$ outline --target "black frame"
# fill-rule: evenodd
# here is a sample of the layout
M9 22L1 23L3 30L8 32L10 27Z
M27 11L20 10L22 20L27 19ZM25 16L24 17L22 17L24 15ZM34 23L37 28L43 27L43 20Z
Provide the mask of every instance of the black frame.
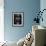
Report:
M13 27L23 27L24 26L24 12L12 12L12 25ZM21 21L16 21L17 19L16 18L20 18ZM18 23L14 23L15 21ZM20 20L18 19L18 20ZM21 16L21 17L20 17ZM20 23L21 22L21 23Z

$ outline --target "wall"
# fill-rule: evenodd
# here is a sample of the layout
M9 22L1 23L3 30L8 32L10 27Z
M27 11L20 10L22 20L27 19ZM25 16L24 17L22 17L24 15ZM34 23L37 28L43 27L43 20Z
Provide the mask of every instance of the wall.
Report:
M37 17L36 16L35 12L38 12L40 8L40 0L4 0L4 39L8 41L17 41L21 38L25 36L30 30L31 32L32 26L32 20L35 18L33 17ZM12 27L12 12L24 12L24 27Z
M4 2L3 1L5 0L0 0L0 42L4 41Z
M46 11L45 10L42 16L43 17L43 22L41 20L40 25L44 26L44 27L46 27ZM43 9L46 9L46 0L42 0L40 1L40 9L42 11ZM46 36L46 35L45 36ZM46 41L46 40L45 40ZM46 43L46 42L45 43Z
M43 12L42 18L43 16L43 23L41 20L40 25L41 25L46 27L46 19L45 21L46 17L46 10ZM40 7L41 11L44 9L46 9L46 4L46 0L41 0L40 3Z

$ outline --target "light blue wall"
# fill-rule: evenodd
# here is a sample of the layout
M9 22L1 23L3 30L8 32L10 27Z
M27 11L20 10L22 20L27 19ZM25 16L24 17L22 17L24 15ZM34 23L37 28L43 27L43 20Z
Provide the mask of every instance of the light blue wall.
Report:
M43 23L41 20L40 25L41 25L46 27L46 10L43 12L42 18L43 16ZM46 9L46 4L46 0L41 0L40 3L40 10L43 11L41 10Z
M5 38L4 36L5 40L10 41L17 41L21 38L25 36L30 30L31 32L32 25L32 21L35 16L36 16L35 12L39 11L40 7L40 0L4 0L5 4L4 2L4 29L5 33L4 34ZM24 27L12 27L12 12L24 12Z
M46 0L41 0L40 3L40 10L43 11L41 10L46 9ZM42 16L43 18L43 23L41 20L40 25L41 25L46 27L46 11L45 11ZM46 40L46 36L45 34L45 38ZM46 41L45 39L45 43L46 45Z

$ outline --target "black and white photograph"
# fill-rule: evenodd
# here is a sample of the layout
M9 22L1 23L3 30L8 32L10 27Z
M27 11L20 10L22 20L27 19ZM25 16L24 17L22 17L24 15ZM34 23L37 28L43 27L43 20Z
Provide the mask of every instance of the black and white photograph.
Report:
M12 15L12 25L15 26L23 26L24 24L24 12L13 12Z

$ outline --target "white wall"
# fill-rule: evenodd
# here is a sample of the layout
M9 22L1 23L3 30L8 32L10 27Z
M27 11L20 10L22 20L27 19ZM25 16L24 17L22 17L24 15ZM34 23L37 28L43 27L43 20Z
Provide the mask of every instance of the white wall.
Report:
M4 0L0 0L0 42L4 41L4 7L3 9L4 5Z

